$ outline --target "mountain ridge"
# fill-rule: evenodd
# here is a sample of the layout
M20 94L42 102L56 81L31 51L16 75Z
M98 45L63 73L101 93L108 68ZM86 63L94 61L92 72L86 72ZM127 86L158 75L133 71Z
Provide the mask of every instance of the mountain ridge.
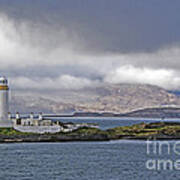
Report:
M180 97L160 87L146 84L127 84L122 84L115 84L117 85L107 84L95 87L86 88L74 91L73 90L59 91L48 93L41 93L34 95L30 95L24 92L14 92L12 96L10 106L10 110L13 112L20 111L18 112L28 113L32 111L34 112L57 113L87 112L101 112L122 113L126 113L130 112L134 110L157 106L175 105L180 105Z

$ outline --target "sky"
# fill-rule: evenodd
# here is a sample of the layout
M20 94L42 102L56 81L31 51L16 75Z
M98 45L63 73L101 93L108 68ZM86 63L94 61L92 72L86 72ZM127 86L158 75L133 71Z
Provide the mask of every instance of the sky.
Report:
M150 84L159 86L169 90L180 90L180 0L114 0L111 1L107 0L40 0L0 0L0 74L9 77L10 84L13 89L27 90L25 89L42 90L79 89L98 85L106 83L118 84L119 83L131 83Z

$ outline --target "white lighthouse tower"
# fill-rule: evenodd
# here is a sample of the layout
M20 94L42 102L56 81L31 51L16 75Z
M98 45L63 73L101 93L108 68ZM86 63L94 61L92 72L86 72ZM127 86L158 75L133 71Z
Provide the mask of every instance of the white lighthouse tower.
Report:
M5 77L0 77L0 127L12 127L13 125L11 119L10 121L8 117L9 105L9 101L8 96L9 92L8 81Z

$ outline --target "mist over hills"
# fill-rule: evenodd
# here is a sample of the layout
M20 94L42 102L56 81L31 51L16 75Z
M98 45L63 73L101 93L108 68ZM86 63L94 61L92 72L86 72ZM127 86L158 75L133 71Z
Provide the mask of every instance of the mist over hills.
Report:
M164 89L157 86L152 85L136 84L118 84L114 85L110 84L104 84L104 85L76 90L60 90L48 92L36 92L36 93L16 91L12 93L10 103L10 109L12 113L17 111L23 113L37 112L52 113L71 113L76 111L87 112L106 112L121 113L125 113L136 110L140 108L144 108L157 106L176 105L180 105L180 97Z

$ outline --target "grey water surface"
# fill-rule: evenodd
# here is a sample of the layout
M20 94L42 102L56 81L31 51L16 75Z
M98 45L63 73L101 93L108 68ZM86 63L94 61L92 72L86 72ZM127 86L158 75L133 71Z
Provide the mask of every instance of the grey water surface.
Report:
M146 166L147 161L152 158L158 159L158 158L178 160L178 155L169 156L166 152L163 156L151 155L147 155L146 150L146 143L143 141L126 141L97 142L88 142L58 143L40 143L0 144L0 179L3 180L51 180L98 180L145 180L166 180L179 179L180 175L180 171L176 170L148 170Z
M147 167L147 161L160 159L171 160L173 164L176 160L180 159L180 155L175 154L172 150L172 146L179 141L166 141L170 144L171 150L171 154L167 153L166 146L162 154L147 154L147 145L146 141L136 141L118 140L120 141L98 142L79 142L57 143L28 143L0 144L0 180L167 180L180 179L180 172L176 168L164 170L162 166L161 170L154 169L150 171ZM106 120L108 119L101 120L87 119L88 122L100 122L100 128L105 129L120 125L129 125L141 122L140 120ZM75 120L81 123L82 119ZM148 123L156 120L147 120ZM153 147L151 146L151 152Z

